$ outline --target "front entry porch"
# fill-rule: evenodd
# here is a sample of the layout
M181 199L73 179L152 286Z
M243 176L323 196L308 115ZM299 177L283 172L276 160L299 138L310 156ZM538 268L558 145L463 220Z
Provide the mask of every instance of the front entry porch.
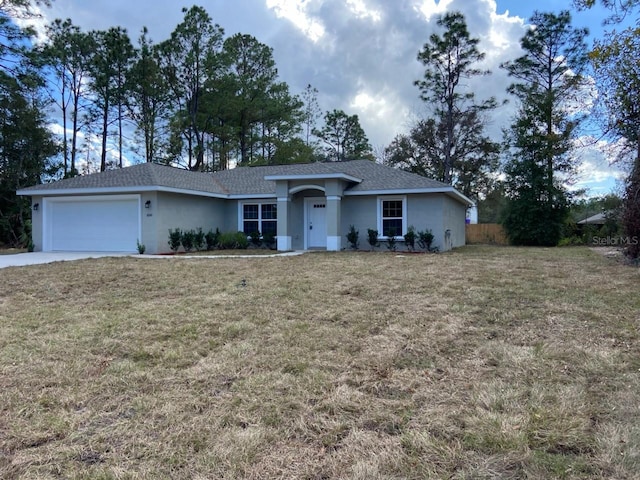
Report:
M305 250L316 249L325 249L329 251L338 251L342 249L341 214L341 206L344 189L352 183L357 183L361 180L345 175L317 176L313 175L301 176L280 176L266 177L266 179L276 181L277 205L278 216L277 225L277 248L281 251L301 248Z

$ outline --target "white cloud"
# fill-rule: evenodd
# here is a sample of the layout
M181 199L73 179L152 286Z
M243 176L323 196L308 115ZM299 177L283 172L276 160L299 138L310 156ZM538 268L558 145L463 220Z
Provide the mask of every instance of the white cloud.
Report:
M297 0L266 0L266 4L269 9L273 9L278 17L287 19L291 22L299 29L310 39L314 42L317 42L323 38L325 30L322 24L308 15L307 10L308 2Z
M612 190L620 182L626 178L625 166L616 160L622 148L621 143L613 143L603 140L598 140L590 136L583 136L574 142L575 147L574 156L577 164L576 181L572 186L572 190L587 189L587 196L596 196Z
M428 20L435 15L442 14L446 12L448 8L447 8L452 2L452 0L423 0L421 5L418 8L422 13L425 17Z
M381 21L381 12L368 6L364 0L346 0L347 5L351 10L352 13L356 15L356 17L364 19L369 19L375 22Z

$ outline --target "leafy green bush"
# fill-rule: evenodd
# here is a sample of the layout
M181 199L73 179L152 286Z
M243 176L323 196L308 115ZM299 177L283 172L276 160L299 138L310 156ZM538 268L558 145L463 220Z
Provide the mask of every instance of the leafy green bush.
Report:
M196 233L194 230L182 231L181 242L185 252L189 252L194 248Z
M349 231L346 236L347 240L349 243L350 247L354 250L358 250L359 244L359 231L356 230L354 225L350 225L350 227Z
M559 247L568 246L584 245L584 240L580 236L574 235L570 237L565 237L560 240L558 244Z
M172 251L175 252L180 248L182 236L182 232L178 227L174 230L169 229L169 238L168 243Z
M218 248L223 249L244 249L248 248L249 242L246 235L242 232L224 232L219 235Z
M413 251L415 248L416 234L415 229L413 226L409 226L407 232L404 236L405 243L406 247L409 251Z
M140 243L138 239L136 242L137 246L137 250L140 255L144 254L146 250L146 246L145 245Z
M393 232L389 232L390 234L387 238L387 247L389 251L396 252L397 248L397 241L396 236L391 233Z
M246 235L242 232L237 232L237 236L238 238L237 243L237 247L235 248L242 249L247 249L249 245L249 240L248 240Z
M202 228L200 227L195 231L194 240L194 246L197 251L202 251L205 247L205 233L204 233Z
M379 246L378 234L378 230L372 229L368 229L368 242L371 247L372 252L375 248L375 247Z
M260 247L262 243L261 235L259 231L255 231L250 234L250 236L251 242L253 246L258 247Z
M434 236L431 230L427 229L426 231L419 231L417 234L417 238L418 244L420 248L426 251L435 251L432 247L433 239L434 241Z
M220 232L218 228L216 228L216 231L210 230L205 234L206 249L208 250L212 250L216 248L217 248L220 235Z
M276 238L272 233L265 233L263 236L263 242L267 248L271 249L272 250L275 248Z

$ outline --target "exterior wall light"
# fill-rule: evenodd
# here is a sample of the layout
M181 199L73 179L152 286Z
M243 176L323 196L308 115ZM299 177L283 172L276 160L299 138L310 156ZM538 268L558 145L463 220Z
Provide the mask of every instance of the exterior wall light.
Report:
M33 209L34 211L38 211L39 207L39 203L35 203L34 205L33 203Z
M149 200L147 200L144 205L145 205L145 208L148 209L151 207L151 201Z

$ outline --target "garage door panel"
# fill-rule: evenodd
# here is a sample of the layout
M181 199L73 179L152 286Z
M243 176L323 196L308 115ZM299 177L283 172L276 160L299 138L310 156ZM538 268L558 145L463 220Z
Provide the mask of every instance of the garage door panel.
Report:
M50 242L47 250L60 251L98 251L131 252L135 251L140 230L139 209L139 201L136 197L114 198L87 198L82 200L64 201L50 201L48 207L48 225Z

